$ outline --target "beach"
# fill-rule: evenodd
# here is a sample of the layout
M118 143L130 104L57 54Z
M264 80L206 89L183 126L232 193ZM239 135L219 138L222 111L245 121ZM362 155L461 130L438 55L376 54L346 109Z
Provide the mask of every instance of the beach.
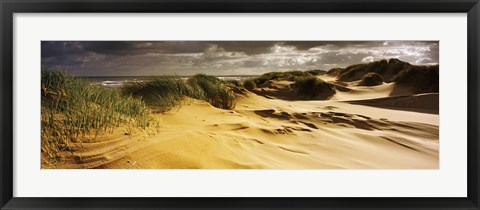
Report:
M181 104L166 112L152 114L160 126L152 133L137 128L126 134L125 127L120 126L111 132L101 133L96 139L89 142L77 142L72 144L73 151L62 151L62 159L52 166L41 165L46 168L154 169L439 169L439 132L438 93L416 93L393 83L384 83L374 86L358 86L358 81L338 83L335 75L321 74L318 78L336 85L336 93L328 99L318 99L300 100L292 90L292 81L281 79L274 79L250 91L244 90L235 93L236 105L231 109L216 108L206 101L185 97L181 100Z

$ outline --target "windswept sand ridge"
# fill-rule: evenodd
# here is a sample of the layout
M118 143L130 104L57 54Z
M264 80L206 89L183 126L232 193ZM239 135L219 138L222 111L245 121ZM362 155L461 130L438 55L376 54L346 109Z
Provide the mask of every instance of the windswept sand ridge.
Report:
M359 87L354 85L346 87L344 87L349 89L344 91L342 89L337 87L337 93L330 99L333 100L345 101L352 100L357 100L368 99L388 97L391 96L392 91L395 87L395 83L388 83L390 84L385 84L376 86L368 87Z
M105 133L101 135L94 141L81 143L77 142L72 145L73 151L67 151L63 152L63 158L57 165L46 167L49 168L53 167L58 168L94 168L109 162L114 161L123 157L127 154L144 146L148 141L151 136L146 132L136 130L130 135L126 135L125 132L127 128L121 127L122 128L115 129L113 133Z
M370 106L388 108L397 109L401 109L420 112L424 112L429 113L438 114L439 108L439 93L425 93L427 94L422 94L403 96L396 96L381 98L372 99L364 100L357 100L347 101L348 103L366 105Z
M95 143L83 143L85 150L80 161L78 151L74 153L74 158L60 168L210 168L214 169L231 168L272 168L295 169L332 168L438 168L438 125L428 123L428 116L432 122L439 119L437 115L386 109L382 116L391 116L389 120L376 117L371 112L378 112L379 108L331 101L287 101L262 97L251 93L239 97L236 108L232 110L218 109L205 102L189 99L179 108L158 116L161 120L162 126L154 137L139 133L127 136L120 130L115 134L99 140ZM414 122L419 118L425 122Z

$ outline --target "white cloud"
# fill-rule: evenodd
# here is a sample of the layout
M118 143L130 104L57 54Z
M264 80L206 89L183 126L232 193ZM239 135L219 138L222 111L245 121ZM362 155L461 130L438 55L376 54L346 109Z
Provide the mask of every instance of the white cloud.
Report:
M422 58L417 60L416 59L415 64L430 64L432 63L432 59L428 58Z
M363 63L373 62L374 61L374 57L372 56L368 56L364 58L360 61Z
M278 54L291 53L296 51L296 48L293 46L288 46L281 44L276 44L272 47L271 48L271 52L274 53Z
M227 58L232 58L245 57L246 55L245 53L241 52L230 52L225 50L217 45L210 45L203 53L203 55L204 57L209 59L218 58L226 59Z

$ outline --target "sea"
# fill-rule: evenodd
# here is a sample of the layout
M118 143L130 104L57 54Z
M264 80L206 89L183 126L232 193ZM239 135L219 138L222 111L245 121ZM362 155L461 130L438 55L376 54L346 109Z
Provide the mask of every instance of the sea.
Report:
M84 76L86 77L81 77L96 84L104 85L103 86L116 88L122 86L124 83L133 81L134 82L139 82L147 80L152 77L150 76ZM257 77L259 77L255 75L224 75L220 76L215 76L218 78L225 81L233 80L242 82L249 79ZM175 76L180 78L183 80L187 80L191 76Z

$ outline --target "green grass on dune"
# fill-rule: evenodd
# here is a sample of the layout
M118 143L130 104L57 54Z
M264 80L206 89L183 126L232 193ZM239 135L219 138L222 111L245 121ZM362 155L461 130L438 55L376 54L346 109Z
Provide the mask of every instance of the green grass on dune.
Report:
M439 65L431 65L429 66L411 66L403 70L394 77L393 81L401 85L405 85L411 87L415 93L425 93L434 92L439 93Z
M311 77L307 77L299 78L295 81L294 86L297 91L299 95L309 98L320 97L325 99L329 98L335 94L336 90L333 84L324 81L314 76L309 76Z
M120 89L115 89L93 84L85 80L69 75L63 71L46 69L42 71L41 84L41 122L42 160L47 163L53 164L61 158L62 151L72 151L72 143L89 141L93 140L102 132L111 132L121 126L127 128L125 135L131 134L133 127L149 131L152 125L160 126L151 115L151 110L165 112L180 104L181 100L185 97L189 97L206 101L216 107L226 109L231 109L235 107L236 99L231 87L237 87L240 83L230 82L225 82L215 77L200 74L192 77L185 81L177 77L156 77L145 81L125 83Z
M200 94L194 93L195 94L186 95L194 98L207 101L212 105L219 108L226 109L233 109L236 104L236 98L233 91L229 88L225 82L215 77L202 74L197 74L187 80L188 86L195 88L200 87Z
M127 96L123 96L116 90L93 84L82 79L77 78L59 70L46 69L42 70L41 81L41 140L42 160L48 163L53 163L61 157L61 151L67 151L73 149L70 147L73 142L81 142L94 140L100 132L111 132L116 128L120 126L127 126L126 135L130 133L132 127L144 129L154 124L154 121L150 114L150 111L143 101Z
M244 80L243 87L246 89L250 91L254 90L255 89L257 85L256 84L253 80L246 80L245 82Z
M362 78L358 85L361 86L374 86L383 84L383 77L380 75L374 72L370 72L370 73L365 74Z
M439 93L439 65L413 65L395 58L390 58L366 63L356 64L343 68L335 68L328 71L327 74L330 75L337 76L337 81L344 82L349 82L361 80L359 85L370 86L382 84L381 81L388 83L394 82L399 85L410 89L414 93Z
M312 70L308 71L296 71L276 72L272 72L266 73L262 75L259 77L249 80L245 81L243 85L247 89L252 89L258 86L260 86L271 80L282 79L284 79L290 81L294 81L300 78L307 77L324 74L325 72L321 70ZM252 82L256 84L254 84L250 83Z
M376 73L382 76L385 82L391 82L393 77L401 71L411 66L411 64L407 63L395 58L392 58L387 60L385 59L368 63L357 64L346 67L335 71L338 71L338 75L337 78L339 81L348 82L362 79L365 74L372 72Z
M215 77L202 74L198 74L185 81L178 77L164 76L158 76L148 80L140 82L131 82L127 83L121 88L123 94L132 96L141 99L151 107L160 112L165 112L179 105L181 100L185 97L189 97L205 101L218 108L227 109L234 109L236 102L236 98L230 86L232 84L223 81Z
M193 88L187 87L183 81L177 77L157 76L152 78L145 81L135 82L137 81L132 81L125 84L121 87L121 92L125 95L134 97L143 101L148 105L156 110L156 111L163 112L167 111L180 104L180 100L184 97L185 93L194 94L194 92L200 92L200 89L194 90Z
M315 76L318 75L322 75L327 73L327 71L323 70L307 70L309 71L305 71L308 73Z
M306 77L311 76L313 75L309 73L304 71L289 71L285 72L272 72L266 73L261 76L258 78L254 79L254 81L258 87L268 81L276 79L285 79L291 81L295 81L297 78L302 77Z
M310 99L315 98L320 99L327 99L334 95L336 92L335 86L332 84L324 81L317 77L317 75L322 75L328 72L321 70L311 70L309 71L298 71L276 72L271 72L261 75L260 77L249 80L244 81L243 86L246 89L251 91L258 87L263 85L272 80L284 80L293 81L292 90L296 91L298 95L304 99Z
M239 88L243 88L243 84L240 81L236 80L227 80L223 82L225 83L224 84L229 87L233 88L234 87Z
M333 68L329 70L325 73L328 75L335 76L337 76L345 69L341 68Z

